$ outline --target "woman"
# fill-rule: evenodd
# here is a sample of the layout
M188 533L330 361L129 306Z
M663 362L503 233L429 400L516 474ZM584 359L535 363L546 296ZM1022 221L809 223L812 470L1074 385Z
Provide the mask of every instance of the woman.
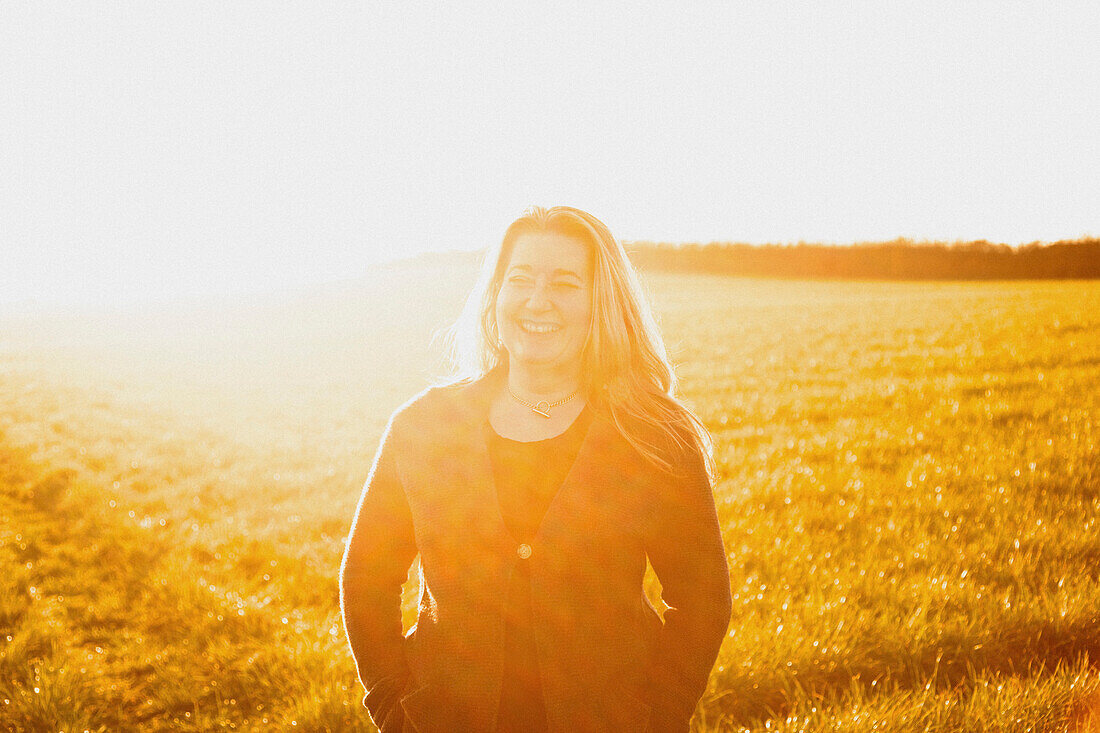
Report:
M387 425L348 540L340 582L344 620L371 716L384 733L404 731L686 731L729 623L731 604L728 571L711 489L708 433L698 420L673 397L674 376L638 282L621 246L598 219L574 208L532 209L508 228L455 332L457 360L467 378L422 393L398 410ZM399 603L401 585L419 552L420 598L417 624L403 636ZM647 558L657 574L667 608L662 622L642 591Z

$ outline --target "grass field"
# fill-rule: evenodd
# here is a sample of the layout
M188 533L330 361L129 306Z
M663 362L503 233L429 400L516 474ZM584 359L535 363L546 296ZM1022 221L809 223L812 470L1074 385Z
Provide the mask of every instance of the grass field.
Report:
M714 432L720 477L716 492L735 592L733 620L694 723L699 731L1100 731L1100 282L918 283L772 281L653 274L647 278L687 399ZM253 303L0 321L0 725L16 730L370 730L338 614L337 570L352 511L382 429L391 410L442 373L434 331L454 317L474 274L466 261L395 268L327 291ZM411 585L406 593L406 620L413 611Z

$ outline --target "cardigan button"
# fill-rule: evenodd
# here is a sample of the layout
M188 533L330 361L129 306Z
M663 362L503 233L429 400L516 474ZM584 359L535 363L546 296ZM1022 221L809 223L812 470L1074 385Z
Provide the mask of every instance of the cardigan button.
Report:
M518 545L517 554L520 558L525 560L529 558L532 553L532 549L530 545L526 543Z

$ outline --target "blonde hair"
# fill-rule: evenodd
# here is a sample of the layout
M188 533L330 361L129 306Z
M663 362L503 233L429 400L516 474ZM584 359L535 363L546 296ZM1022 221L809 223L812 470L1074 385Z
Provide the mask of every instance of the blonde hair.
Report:
M508 227L499 245L486 252L480 277L460 317L450 331L452 368L457 378L474 379L509 361L496 324L496 302L514 243L523 233L553 233L578 239L589 247L593 276L591 321L583 355L584 394L593 408L609 417L626 440L647 459L665 471L676 472L674 452L693 451L701 456L708 473L713 476L710 434L700 420L675 397L676 379L656 323L637 276L623 248L604 223L585 211L558 205L550 208L532 207Z

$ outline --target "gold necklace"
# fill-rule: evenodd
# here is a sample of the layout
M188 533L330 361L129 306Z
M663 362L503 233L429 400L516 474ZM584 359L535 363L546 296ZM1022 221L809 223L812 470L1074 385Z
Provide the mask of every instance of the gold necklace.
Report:
M508 392L513 399L519 403L527 407L536 414L547 419L551 418L550 409L560 406L572 400L579 394L579 390L575 391L568 396L554 402L549 402L544 400L534 403L529 402L518 396L508 387Z

